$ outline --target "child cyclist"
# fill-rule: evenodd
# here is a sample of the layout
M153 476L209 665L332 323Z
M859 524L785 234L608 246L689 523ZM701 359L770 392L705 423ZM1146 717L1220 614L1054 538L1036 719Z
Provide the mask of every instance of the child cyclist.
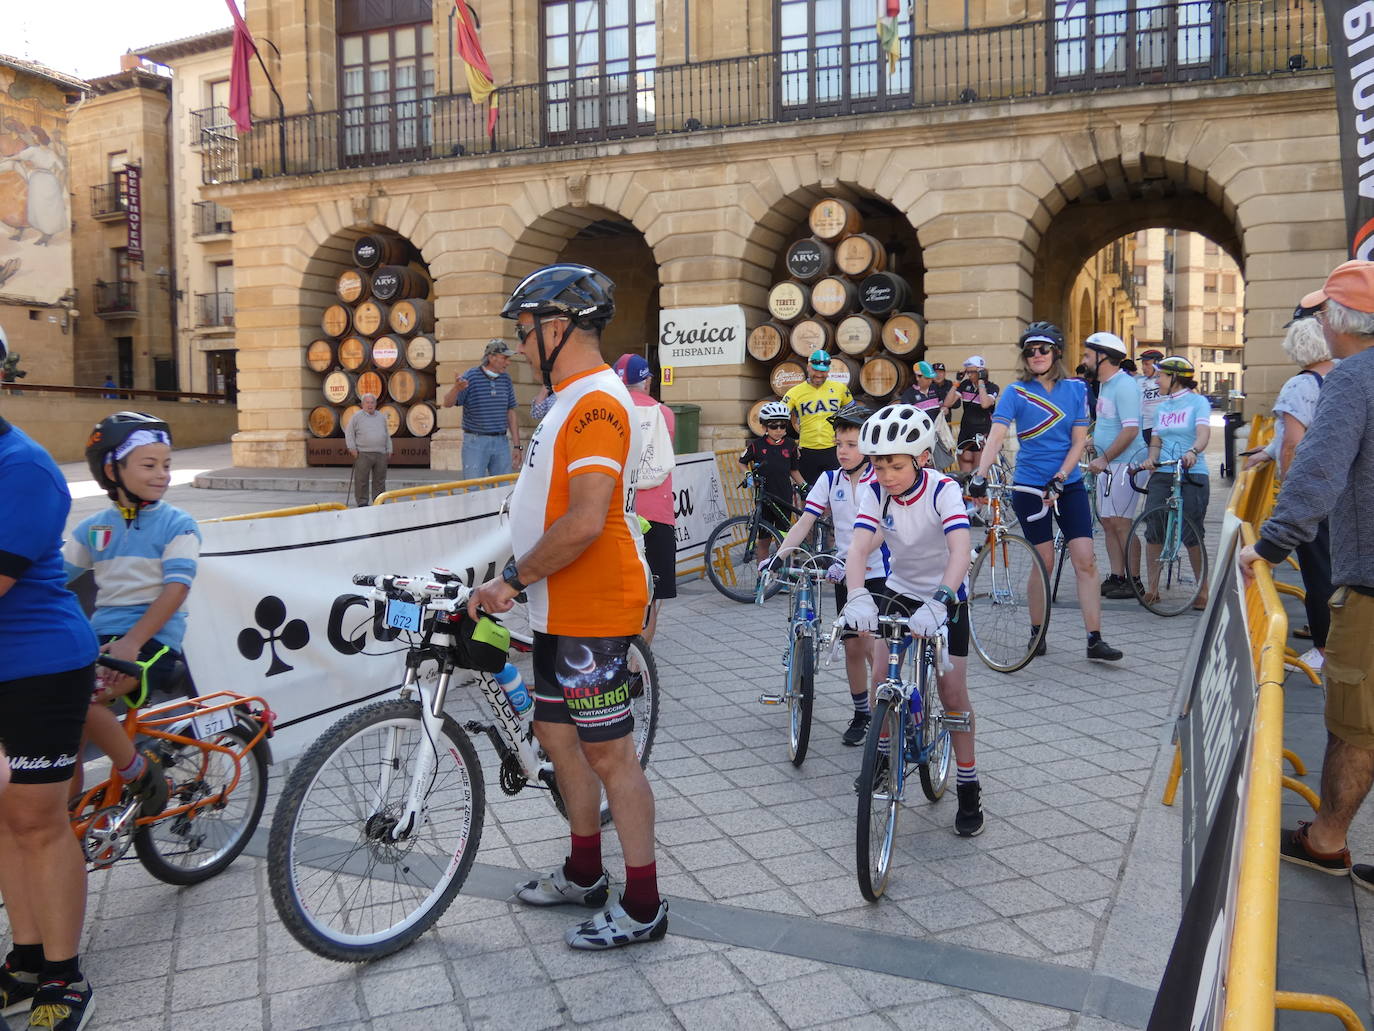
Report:
M863 489L846 564L848 599L841 617L847 627L870 632L877 629L878 606L863 582L869 555L885 544L890 553L887 586L896 607L913 613L909 621L914 632L927 634L937 629L947 615L948 651L952 666L936 675L939 697L947 713L967 713L968 729L951 733L956 760L958 808L953 829L961 837L980 835L984 822L975 757L973 717L967 687L967 661L970 639L966 578L971 558L971 537L962 492L955 481L929 466L936 439L936 426L927 414L910 405L898 404L883 408L867 420L860 431L860 451L872 459L875 481Z
M171 436L167 423L145 414L120 411L97 424L87 443L86 458L96 481L109 495L115 506L81 521L63 548L69 581L87 569L93 569L98 593L91 623L101 643L101 651L123 661L153 661L145 676L150 690L169 687L168 678L179 659L186 622L183 606L195 575L201 537L195 521L185 512L160 500L170 484ZM150 753L139 753L106 702L134 691L137 704L143 704L142 686L132 677L104 675L88 712L86 735L109 756L145 815L156 815L165 805L169 789L159 759Z
M805 486L799 467L799 450L796 442L787 438L787 431L791 426L790 411L783 402L771 402L760 409L759 416L766 435L750 439L738 460L741 467L757 466L757 473L762 479L762 487L765 497L763 521L782 535L786 532L790 522L789 508L795 491ZM756 548L756 560L761 563L769 557L770 539L767 534L760 534Z
M870 461L861 453L859 444L860 426L873 414L869 408L852 401L828 418L834 430L840 469L823 471L806 497L804 512L784 538L777 555L785 561L785 553L801 544L819 517L832 512L838 558L827 575L834 584L837 610L845 608L848 593L845 581L845 557L849 552L861 494L876 483ZM863 742L871 719L871 687L885 676L887 652L881 641L869 640L852 631L845 634L846 670L854 715L841 740L847 746L857 746ZM886 545L873 549L867 559L862 585L871 592L883 591L888 570L888 554ZM770 565L771 560L763 562L761 569Z

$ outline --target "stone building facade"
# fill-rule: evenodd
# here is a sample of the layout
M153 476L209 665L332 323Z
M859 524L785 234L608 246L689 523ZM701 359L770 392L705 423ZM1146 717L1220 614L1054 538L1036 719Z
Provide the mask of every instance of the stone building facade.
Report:
M931 3L906 24L893 71L878 53L868 4L844 4L844 25L816 24L820 7L797 0L703 0L687 5L609 0L591 6L605 22L569 46L566 0L526 0L487 11L480 33L502 95L494 134L449 55L450 3L248 0L248 24L281 52L267 60L281 105L255 69L253 132L222 147L202 146L208 197L232 210L240 429L233 442L238 464L304 465L307 410L318 401L319 379L301 360L353 240L380 228L402 234L417 247L434 278L441 382L478 361L485 339L508 331L498 308L517 279L541 263L574 256L600 265L625 284L607 356L654 341L660 309L739 304L756 323L788 242L804 234L807 208L823 196L843 196L892 229L927 323L927 358L957 363L971 352L986 355L996 380L1010 373L1019 329L1037 317L1087 330L1070 310L1072 285L1085 263L1111 242L1156 225L1202 233L1233 257L1245 276L1247 389L1257 404L1271 398L1289 371L1277 343L1294 298L1343 258L1343 215L1325 26L1267 5L1226 4L1223 24L1181 20L1130 31L1112 48L1090 37L1101 18L1066 17L1020 2ZM702 447L738 442L746 408L768 391L764 369L750 364L683 369L662 398L701 406ZM458 468L461 432L450 409L434 438L433 465ZM524 398L535 389L528 369L520 370Z

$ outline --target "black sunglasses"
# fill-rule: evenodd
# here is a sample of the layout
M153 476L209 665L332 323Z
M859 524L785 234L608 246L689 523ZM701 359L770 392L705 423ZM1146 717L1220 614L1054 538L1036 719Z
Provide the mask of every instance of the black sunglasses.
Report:
M770 421L764 423L765 429L786 429L791 424L786 421Z
M532 333L539 324L559 320L565 318L564 316L549 316L542 320L538 320L528 325L523 325L517 324L515 328L517 336L521 343L525 341L529 334Z
M1021 352L1022 356L1028 358L1034 355L1044 356L1053 354L1056 350L1050 345L1042 345L1025 346Z

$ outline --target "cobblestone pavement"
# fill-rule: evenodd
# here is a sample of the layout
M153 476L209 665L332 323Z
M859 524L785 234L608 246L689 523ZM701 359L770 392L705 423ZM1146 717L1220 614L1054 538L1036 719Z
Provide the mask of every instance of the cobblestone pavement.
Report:
M98 995L93 1028L149 1029L474 1028L616 1027L689 1029L815 1027L1044 1031L1144 1027L1178 919L1179 813L1158 803L1171 756L1169 709L1196 617L1160 620L1133 602L1105 602L1105 636L1128 653L1118 665L1087 661L1071 577L1066 573L1045 656L1010 677L970 665L988 830L975 840L953 836L954 792L933 806L912 789L901 815L893 876L881 903L864 903L854 876L854 779L861 755L838 740L851 712L839 666L820 673L811 750L800 771L786 761L785 712L759 706L757 695L780 684L785 605L780 598L761 610L727 601L701 581L684 583L664 618L655 650L666 698L650 771L657 801L660 884L672 907L670 936L662 943L605 954L574 953L560 942L574 911L532 911L506 900L524 871L549 869L566 855L566 826L543 796L500 794L490 749L480 742L490 802L478 861L461 895L436 928L403 953L368 966L345 966L314 957L295 944L274 916L262 860L264 831L231 870L202 886L180 890L153 880L135 861L92 875L84 956ZM607 866L615 878L623 868L613 832L606 835ZM286 771L277 766L264 829ZM1218 492L1211 503L1213 531L1224 504Z

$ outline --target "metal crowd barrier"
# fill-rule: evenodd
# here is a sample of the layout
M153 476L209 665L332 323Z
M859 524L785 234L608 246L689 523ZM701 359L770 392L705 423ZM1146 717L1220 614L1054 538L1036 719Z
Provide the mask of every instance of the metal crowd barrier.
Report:
M257 519L286 517L323 511L344 510L348 506L338 502L325 502L287 508L208 519L198 521L202 523L216 523L230 521L240 521Z
M416 486L389 491L379 494L374 500L373 504L383 504L398 501L438 497L471 492L509 484L513 485L519 477L517 473Z

